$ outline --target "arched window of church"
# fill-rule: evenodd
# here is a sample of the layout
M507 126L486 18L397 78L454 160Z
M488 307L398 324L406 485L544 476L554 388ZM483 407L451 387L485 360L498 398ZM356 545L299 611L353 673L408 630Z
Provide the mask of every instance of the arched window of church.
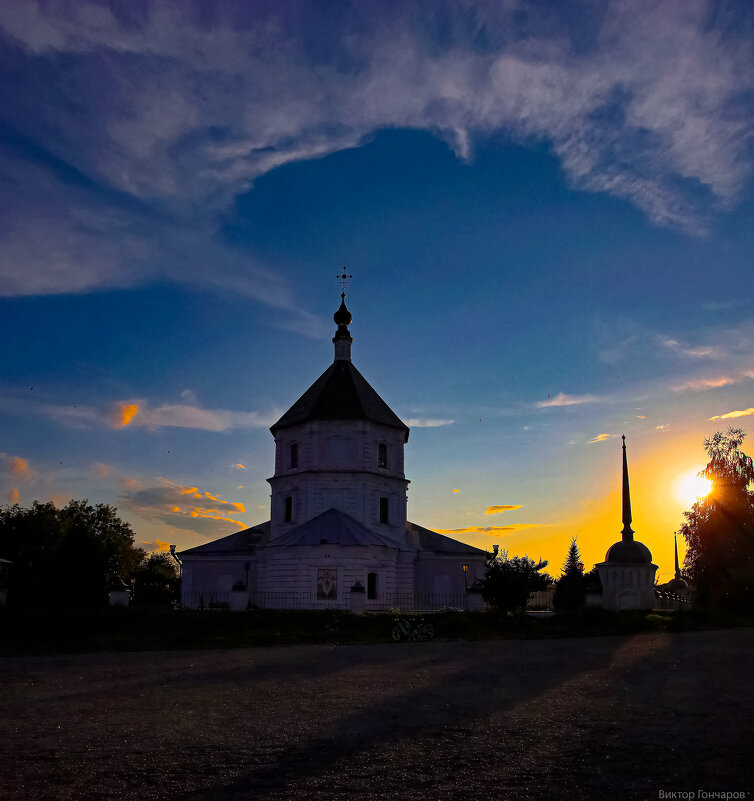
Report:
M292 496L285 496L284 517L284 522L292 522L293 505L293 501Z
M388 462L387 445L384 443L378 443L378 468L388 468Z
M387 497L381 497L379 503L379 515L380 523L385 524L389 524L389 501Z
M299 460L299 448L298 443L292 443L290 449L290 468L298 468Z

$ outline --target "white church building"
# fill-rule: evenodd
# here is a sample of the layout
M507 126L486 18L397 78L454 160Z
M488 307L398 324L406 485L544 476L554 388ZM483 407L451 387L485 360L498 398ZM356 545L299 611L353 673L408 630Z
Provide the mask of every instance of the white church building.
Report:
M378 610L397 609L480 608L481 599L474 585L484 577L486 552L407 521L407 492L409 482L404 473L404 450L410 431L350 361L352 340L348 327L352 319L342 293L340 307L335 314L334 362L271 428L275 443L275 467L271 485L270 521L182 552L182 603L188 607L226 606L243 610L249 605L271 608Z

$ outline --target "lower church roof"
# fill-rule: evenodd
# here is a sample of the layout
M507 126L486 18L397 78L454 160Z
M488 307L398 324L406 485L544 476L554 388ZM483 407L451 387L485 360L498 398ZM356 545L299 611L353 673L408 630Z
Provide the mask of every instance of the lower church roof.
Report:
M239 531L225 537L182 551L179 555L202 555L244 553L250 553L255 551L256 547L265 543L269 535L270 521Z
M274 539L269 545L277 546L322 545L367 546L374 545L378 546L397 547L396 542L390 538L370 530L358 521L337 509L332 508L292 530Z
M350 516L338 510L332 508L270 542L269 537L270 525L269 521L193 548L180 552L180 556L228 556L254 553L259 547L272 546L323 545L368 546L373 545L394 548L400 547L394 540L371 530ZM481 556L485 551L430 530L411 522L407 522L406 529L408 548L438 554Z

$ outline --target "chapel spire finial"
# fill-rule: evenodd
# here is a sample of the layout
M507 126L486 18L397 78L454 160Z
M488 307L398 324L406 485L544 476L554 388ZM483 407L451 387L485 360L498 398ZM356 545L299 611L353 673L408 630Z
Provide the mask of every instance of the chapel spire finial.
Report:
M632 541L634 532L631 526L632 518L630 496L629 480L627 462L625 435L622 435L623 445L622 444L623 456L623 475L622 498L622 523L623 521L622 537L623 541Z
M339 326L333 339L335 353L333 358L336 362L341 360L350 361L351 357L351 349L352 339L348 327L352 320L351 314L345 304L345 290L347 287L348 281L352 276L346 272L345 266L342 274L338 276L341 287L341 302L340 306L333 316L333 320Z
M345 266L341 275L340 273L337 277L339 281L341 289L341 296L342 298L346 295L346 290L348 287L348 283L352 276L351 274L347 274Z

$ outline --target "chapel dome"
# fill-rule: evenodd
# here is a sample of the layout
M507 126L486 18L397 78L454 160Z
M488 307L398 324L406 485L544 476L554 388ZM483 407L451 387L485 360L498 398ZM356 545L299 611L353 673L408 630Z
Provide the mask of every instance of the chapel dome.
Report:
M665 585L665 589L671 592L684 593L688 591L688 584L685 579L678 577L680 578L673 578Z
M345 304L345 296L343 293L340 298L342 298L340 306L333 316L334 323L339 326L348 326L352 321L352 316Z
M607 562L630 564L652 564L652 555L649 549L641 542L632 539L618 541L609 548L605 560Z

